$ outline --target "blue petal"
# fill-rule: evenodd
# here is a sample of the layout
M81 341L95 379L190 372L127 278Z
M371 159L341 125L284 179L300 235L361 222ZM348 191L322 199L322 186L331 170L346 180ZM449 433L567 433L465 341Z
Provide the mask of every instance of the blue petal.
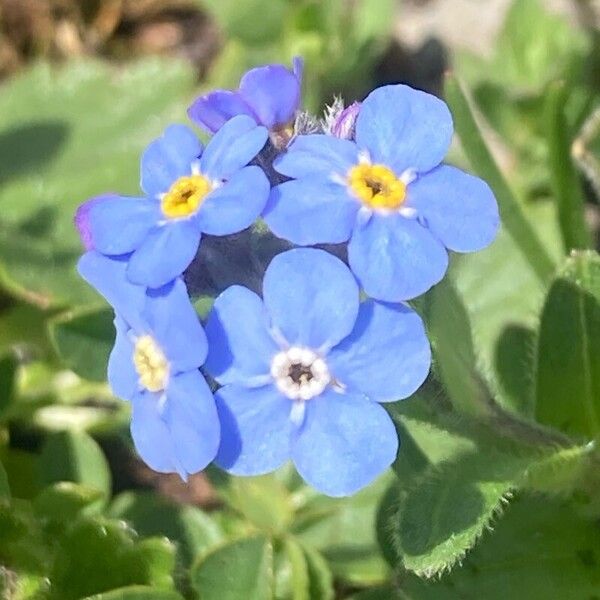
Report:
M134 346L128 335L129 329L122 319L118 317L115 320L116 335L115 344L109 358L108 365L108 379L112 392L118 397L124 400L131 400L140 389L139 378L134 366L133 361Z
M81 204L77 209L74 218L74 223L78 231L82 244L86 250L94 250L94 245L92 237L90 221L90 212L92 207L109 199L114 199L119 197L118 195L109 193L97 196L90 199Z
M348 257L351 268L367 294L374 298L387 301L397 302L413 298L422 294L441 280L447 270L448 258L445 248L430 232L413 219L407 219L398 214L382 215L376 213L366 222L357 224L348 247Z
M263 282L263 295L265 306L271 318L271 323L291 345L300 345L325 351L335 345L351 332L357 317L359 301L359 290L355 279L343 262L322 250L301 248L287 251L276 256L272 261L266 271Z
M293 427L289 417L293 402L284 397L272 386L266 386L259 388L246 388L234 385L229 385L220 389L215 395L221 426L221 444L215 462L226 471L238 475L258 475L270 472L280 467L290 457L290 440Z
M425 172L439 165L447 153L452 139L453 129L452 117L445 103L434 96L403 85L389 85L374 90L363 102L356 123L355 138L359 147L369 151L372 162L388 165L399 175L407 169L414 169L419 172Z
M311 245L319 243L341 243L349 240L359 207L359 203L349 196L345 188L336 183L316 180L303 179L289 181L274 187L271 192L264 219L273 233L298 245Z
M115 255L130 253L140 246L150 232L158 223L161 217L160 205L158 201L142 198L114 196L101 199L93 199L89 208L87 221L92 244L95 249L104 254Z
M473 252L486 247L492 242L498 231L500 223L498 207L493 193L487 184L482 180L450 166L442 166L419 178L408 187L409 204L417 209L419 215L423 217L427 226L446 247L457 252Z
M238 170L247 165L259 152L263 147L268 137L268 132L263 126L257 126L253 118L243 115L239 115L228 121L213 137L208 144L205 151L200 160L200 171L212 179L219 180L226 179Z
M191 174L191 165L202 153L203 146L193 131L186 126L177 124L168 127L161 137L150 143L142 155L141 164L141 187L148 196L154 197L167 192L173 183L179 178Z
M220 437L220 426L214 399L212 394L204 378L199 371L196 370L177 375L170 380L167 390L167 399L163 416L173 440L174 447L178 462L187 474L195 473L205 468L214 458L219 447Z
M250 385L258 379L269 376L271 359L279 349L269 334L268 318L262 301L255 293L238 285L230 287L217 297L207 321L206 328L209 350L206 366L207 371L221 384L233 383Z
M132 418L130 427L133 440L137 451L146 464L156 471L165 473L176 472L185 475L184 470L177 458L172 436L167 425L162 416L159 404L159 395L147 391L143 391L134 396L132 400Z
M149 323L149 332L156 340L166 355L170 363L172 373L196 369L203 364L208 351L206 336L200 323L199 318L190 301L185 283L181 279L177 279L161 288L154 290L148 290L146 306L144 312L145 321Z
M210 133L215 133L230 119L235 116L242 114L247 115L257 120L256 116L248 105L238 92L225 90L217 90L208 94L201 96L195 100L188 110L188 116L195 123Z
M258 117L260 123L270 129L287 124L292 121L300 103L300 82L297 76L283 65L268 65L248 71L241 79L239 88L240 94Z
M181 220L169 223L151 232L146 238L144 242L132 255L128 266L127 275L130 281L150 287L159 287L182 274L192 261L197 252L201 235L195 222L190 219Z
M332 176L345 178L350 168L358 163L359 159L358 147L352 142L323 134L299 135L289 146L287 152L274 161L274 167L278 172L289 177L310 179L319 178L330 180Z
M431 360L431 351L422 320L413 310L403 305L388 305L370 300L361 304L357 321L353 332L330 352L327 358L328 365L336 380L353 392L362 393L372 400L380 402L393 401L408 397L418 389L428 376Z
M198 226L203 233L214 235L226 235L238 232L250 226L260 215L264 208L268 198L270 187L267 177L258 166L248 166L233 174L225 184L207 196L201 205L197 217Z
M341 394L329 389L322 395L307 402L305 420L292 442L291 451L293 461L300 475L312 486L321 492L336 497L350 495L369 484L389 467L396 458L398 443L396 430L387 412L378 404L356 394L348 393Z
M142 329L146 326L141 315L146 301L145 287L135 285L128 281L126 274L128 264L127 257L107 257L95 251L89 251L80 258L77 268L80 275L102 295L122 318L132 327L138 329Z

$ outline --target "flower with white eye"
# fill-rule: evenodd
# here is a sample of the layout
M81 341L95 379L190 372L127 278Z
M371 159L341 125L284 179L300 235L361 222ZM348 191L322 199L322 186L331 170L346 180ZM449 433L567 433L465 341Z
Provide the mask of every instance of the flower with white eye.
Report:
M80 259L78 267L80 274L106 298L115 310L116 341L108 363L108 380L114 394L132 404L131 434L136 448L142 459L153 469L160 472L177 472L183 478L204 468L213 460L219 446L220 426L213 396L199 368L204 362L207 352L206 336L191 304L183 280L177 279L159 289L151 290L131 284L126 277L127 261L123 258L110 258L90 250Z
M359 288L350 271L340 260L321 250L311 249L293 249L276 256L267 269L263 283L263 298L241 286L231 286L217 298L206 326L210 349L205 367L222 386L215 396L221 423L221 444L215 462L229 472L240 475L256 475L272 471L291 458L303 478L320 491L333 496L348 495L367 485L394 461L398 446L397 433L389 416L379 403L406 398L418 389L427 376L430 365L430 349L420 317L406 305L391 305L370 300L359 304Z

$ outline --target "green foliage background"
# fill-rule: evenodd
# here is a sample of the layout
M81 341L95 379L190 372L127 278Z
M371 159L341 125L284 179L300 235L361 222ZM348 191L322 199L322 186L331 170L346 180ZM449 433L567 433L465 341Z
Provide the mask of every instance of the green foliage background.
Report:
M10 600L264 600L503 598L578 600L600 596L600 258L589 214L598 213L600 125L599 31L580 28L546 9L542 0L515 0L489 59L459 53L443 89L459 135L450 160L488 180L499 201L504 226L495 244L479 254L453 257L448 277L414 305L425 319L434 349L434 369L427 383L414 397L388 407L403 444L393 469L353 498L329 499L306 487L290 467L266 477L233 479L211 469L187 488L149 473L135 460L128 434L128 406L112 397L105 383L106 360L113 340L110 309L75 275L74 264L82 250L71 220L80 201L104 191L136 192L139 151L170 121L185 121L185 108L200 90L218 86L233 87L245 69L266 62L289 62L298 53L306 59L305 104L313 111L336 91L353 100L377 84L374 67L389 44L396 3L387 0L323 0L205 0L200 3L223 31L223 47L199 87L193 69L180 59L152 57L117 66L97 59L74 60L60 66L41 61L1 84L0 93L0 595ZM200 314L205 314L210 296L196 302ZM260 231L252 241L260 250Z

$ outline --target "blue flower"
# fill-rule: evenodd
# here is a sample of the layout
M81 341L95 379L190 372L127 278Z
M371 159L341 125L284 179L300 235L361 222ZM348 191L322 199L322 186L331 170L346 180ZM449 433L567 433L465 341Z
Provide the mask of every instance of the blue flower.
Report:
M292 71L280 64L268 65L250 70L242 77L238 91L224 90L217 90L197 98L187 112L190 119L208 132L215 132L231 117L242 114L250 116L258 123L273 131L283 129L292 124L301 101L301 85L303 64L301 58L294 58Z
M112 196L92 199L82 212L90 243L99 252L108 256L131 254L126 275L132 283L159 288L181 274L196 256L202 233L220 236L238 232L251 225L264 208L271 186L260 167L247 165L263 147L268 135L267 130L246 116L238 116L231 120L218 131L204 149L192 130L182 125L173 125L167 128L162 137L152 142L144 152L141 162L141 186L147 197Z
M470 252L482 249L493 241L499 226L498 207L492 192L485 182L453 167L440 164L448 150L453 132L451 115L445 103L433 96L403 85L394 85L375 89L362 104L355 125L354 141L318 134L297 137L274 165L278 172L293 179L273 188L265 215L265 221L276 235L299 245L348 242L348 263L367 294L374 298L395 302L416 297L441 280L448 266L447 249L458 252Z
M340 260L322 250L312 249L293 249L276 256L267 269L263 283L263 299L242 286L230 286L216 300L206 326L210 349L205 368L224 386L215 395L221 423L221 443L215 462L230 473L242 475L256 475L272 471L291 458L304 479L320 491L333 496L349 495L368 484L394 461L398 446L397 433L388 414L379 403L405 398L417 390L426 377L430 366L430 350L422 322L416 313L404 305L390 305L370 300L359 304L359 288L352 274Z
M161 288L150 290L129 283L126 277L127 263L124 257L110 258L89 250L80 260L78 266L80 274L104 296L115 309L116 340L108 363L108 379L114 394L132 404L131 432L138 453L149 466L158 472L177 472L184 479L190 474L202 470L214 457L219 446L220 426L213 396L199 368L204 362L207 352L206 337L188 297L185 285L180 278Z

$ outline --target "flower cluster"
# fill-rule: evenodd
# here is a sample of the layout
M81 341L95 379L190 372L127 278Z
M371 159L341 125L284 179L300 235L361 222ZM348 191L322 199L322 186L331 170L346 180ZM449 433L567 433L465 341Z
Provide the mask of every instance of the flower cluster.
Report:
M75 220L87 251L79 262L79 272L115 309L116 342L108 364L108 380L115 394L132 403L131 433L139 455L156 471L177 472L184 478L213 462L238 476L269 473L291 459L305 481L332 497L351 494L369 483L395 460L399 440L394 425L381 404L411 396L427 378L432 358L422 319L404 302L425 293L446 274L449 250L469 253L491 244L500 223L494 194L482 180L443 164L453 133L451 115L442 100L404 85L383 86L347 108L337 100L321 120L300 110L302 62L295 59L293 69L274 64L248 71L236 91L218 90L198 98L188 110L189 118L212 136L205 148L191 128L173 124L141 155L141 196L102 195L80 206ZM219 291L203 329L191 300L188 283L212 239L244 231L260 219L289 247L270 259L262 272L262 295L236 284ZM301 247L322 244L329 250Z

